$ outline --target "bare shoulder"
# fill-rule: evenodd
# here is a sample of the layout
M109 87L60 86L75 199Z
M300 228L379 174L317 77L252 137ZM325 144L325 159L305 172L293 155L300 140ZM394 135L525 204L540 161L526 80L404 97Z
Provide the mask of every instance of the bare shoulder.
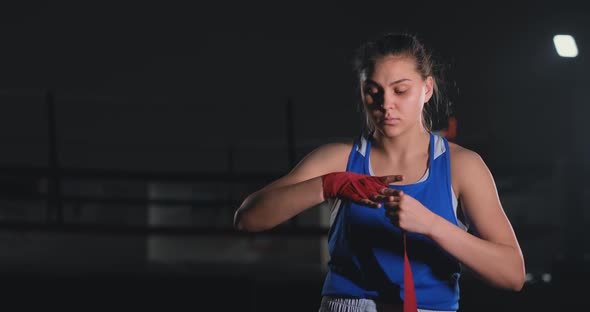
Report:
M293 174L299 171L311 170L316 171L318 176L326 173L338 171L345 171L348 160L353 144L352 140L348 141L345 141L329 143L324 144L316 148L306 155L297 165L293 170Z
M484 162L478 153L455 143L449 142L449 146L451 158L451 161L463 164L465 162L471 163L474 162Z
M297 183L333 172L340 172L346 170L348 159L353 144L352 140L349 142L344 142L326 143L314 149L301 159L297 165L289 172L285 175L266 186L262 190L267 190L278 187Z
M466 186L473 185L474 180L483 179L487 179L491 177L491 174L487 166L482 158L478 153L474 151L454 143L449 142L449 146L451 161L451 172L453 187L458 193L462 193L462 191Z

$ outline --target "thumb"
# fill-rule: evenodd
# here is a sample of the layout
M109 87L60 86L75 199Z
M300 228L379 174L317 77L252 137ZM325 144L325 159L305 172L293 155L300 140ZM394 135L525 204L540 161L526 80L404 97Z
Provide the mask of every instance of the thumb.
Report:
M403 179L403 175L388 175L390 176L385 176L381 177L381 179L384 183L389 184L395 182L402 181Z

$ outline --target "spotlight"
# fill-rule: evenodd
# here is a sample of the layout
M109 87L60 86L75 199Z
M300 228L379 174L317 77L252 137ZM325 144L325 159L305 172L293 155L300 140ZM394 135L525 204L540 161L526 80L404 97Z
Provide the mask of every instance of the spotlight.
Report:
M557 52L561 57L570 57L570 58L578 56L578 51L576 43L573 37L569 35L560 34L553 37L553 41Z

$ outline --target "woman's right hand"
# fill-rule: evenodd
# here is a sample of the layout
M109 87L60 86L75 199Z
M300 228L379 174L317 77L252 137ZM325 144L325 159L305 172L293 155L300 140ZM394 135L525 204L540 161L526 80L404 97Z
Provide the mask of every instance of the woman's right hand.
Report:
M381 207L380 202L396 202L400 194L399 190L389 188L389 184L394 182L403 181L403 175L394 175L378 177L350 172L334 172L322 176L323 191L324 199L333 198L337 198L349 200L353 202L373 208L377 208Z

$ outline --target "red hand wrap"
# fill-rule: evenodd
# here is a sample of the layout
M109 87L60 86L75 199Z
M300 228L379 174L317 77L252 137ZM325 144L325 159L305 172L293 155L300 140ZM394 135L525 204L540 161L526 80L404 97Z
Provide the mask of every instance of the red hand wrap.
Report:
M359 202L360 200L369 198L374 195L378 194L379 190L389 187L386 183L381 180L383 178L350 172L335 172L322 176L324 198L341 198L350 200L354 202Z

